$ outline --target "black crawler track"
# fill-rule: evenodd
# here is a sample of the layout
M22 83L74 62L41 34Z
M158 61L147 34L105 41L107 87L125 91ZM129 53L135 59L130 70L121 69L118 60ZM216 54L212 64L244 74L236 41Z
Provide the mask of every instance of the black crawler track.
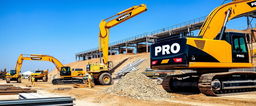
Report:
M209 73L203 74L189 73L176 75L172 75L165 77L162 83L162 87L168 92L188 91L192 91L197 92L199 91L204 94L210 96L219 96L228 94L232 93L243 92L252 91L256 90L256 72L242 71L231 71L233 72L229 72ZM219 84L219 88L217 89L213 87L213 84L212 84L217 78L220 83Z
M52 80L52 84L56 85L67 84L82 84L83 83L83 79L75 78L70 78L66 79L62 78L57 78L59 79L54 79Z
M233 93L242 92L252 91L256 90L256 84L250 86L250 88L248 85L248 88L244 87L245 88L228 89L225 89L224 90L222 86L221 89L217 90L213 88L211 84L214 79L219 79L223 87L223 85L223 81L231 81L229 82L240 80L255 80L256 78L256 72L224 72L220 73L215 73L203 74L200 78L198 83L198 87L201 93L202 93L209 96L219 96L223 94ZM241 77L232 77L235 75L239 75ZM234 84L234 87L239 87L239 85L235 86Z

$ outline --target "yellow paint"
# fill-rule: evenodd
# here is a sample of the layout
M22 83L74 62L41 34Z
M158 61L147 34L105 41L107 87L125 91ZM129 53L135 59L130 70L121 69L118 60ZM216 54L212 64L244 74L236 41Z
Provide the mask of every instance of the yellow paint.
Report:
M230 63L232 62L232 49L231 45L227 42L223 40L213 40L209 39L193 38L187 38L187 44L199 49L196 45L194 41L195 40L205 40L205 44L203 49L201 49L203 51L207 53L217 59L219 62L223 62Z
M170 59L165 59L161 61L161 64L165 64L169 62Z
M248 68L253 67L253 64L249 63L226 63L210 62L190 62L189 65L190 68Z

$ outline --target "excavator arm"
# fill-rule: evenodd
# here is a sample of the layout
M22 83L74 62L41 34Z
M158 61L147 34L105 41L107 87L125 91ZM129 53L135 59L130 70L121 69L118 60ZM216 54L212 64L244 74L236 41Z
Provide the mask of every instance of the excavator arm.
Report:
M201 36L204 38L208 39L212 39L216 38L219 33L224 31L225 30L225 26L228 21L236 18L244 16L248 16L255 17L256 7L256 0L233 0L233 2L228 3L219 7L218 7L211 12L208 16L206 20L201 28L200 33L199 31L199 36Z
M62 66L63 68L63 64L57 59L51 56L46 55L34 54L29 54L27 55L21 54L18 58L15 69L17 74L18 74L19 76L20 72L22 66L23 60L28 60L43 61L48 61L53 63L60 72L61 68Z
M109 30L110 28L115 26L135 16L147 10L146 5L144 4L140 4L142 5L134 6L132 7L120 12L115 15L101 21L99 25L100 32L99 35L99 41L100 45L99 47L99 51L102 52L103 58L103 63L106 64L108 63L108 56L109 40Z

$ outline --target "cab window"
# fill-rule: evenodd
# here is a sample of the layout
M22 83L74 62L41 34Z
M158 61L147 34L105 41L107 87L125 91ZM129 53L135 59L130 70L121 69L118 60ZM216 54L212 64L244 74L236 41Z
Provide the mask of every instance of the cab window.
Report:
M233 47L234 50L233 51L237 53L247 53L248 52L246 47L246 43L244 37L242 36L235 36L233 37L234 49Z

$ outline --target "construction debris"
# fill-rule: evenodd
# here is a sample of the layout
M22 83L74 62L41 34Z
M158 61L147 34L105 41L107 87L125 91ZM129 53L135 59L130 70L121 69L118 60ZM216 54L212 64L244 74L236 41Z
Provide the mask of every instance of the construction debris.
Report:
M138 99L148 100L152 100L168 98L171 96L165 91L164 90L157 87L157 83L148 78L144 75L140 73L136 72L130 72L111 87L108 88L104 90L104 93L114 94L120 96L125 96Z
M26 88L16 87L10 84L0 84L0 95L12 95L20 93L34 93L38 91L34 90L33 90L29 88Z

